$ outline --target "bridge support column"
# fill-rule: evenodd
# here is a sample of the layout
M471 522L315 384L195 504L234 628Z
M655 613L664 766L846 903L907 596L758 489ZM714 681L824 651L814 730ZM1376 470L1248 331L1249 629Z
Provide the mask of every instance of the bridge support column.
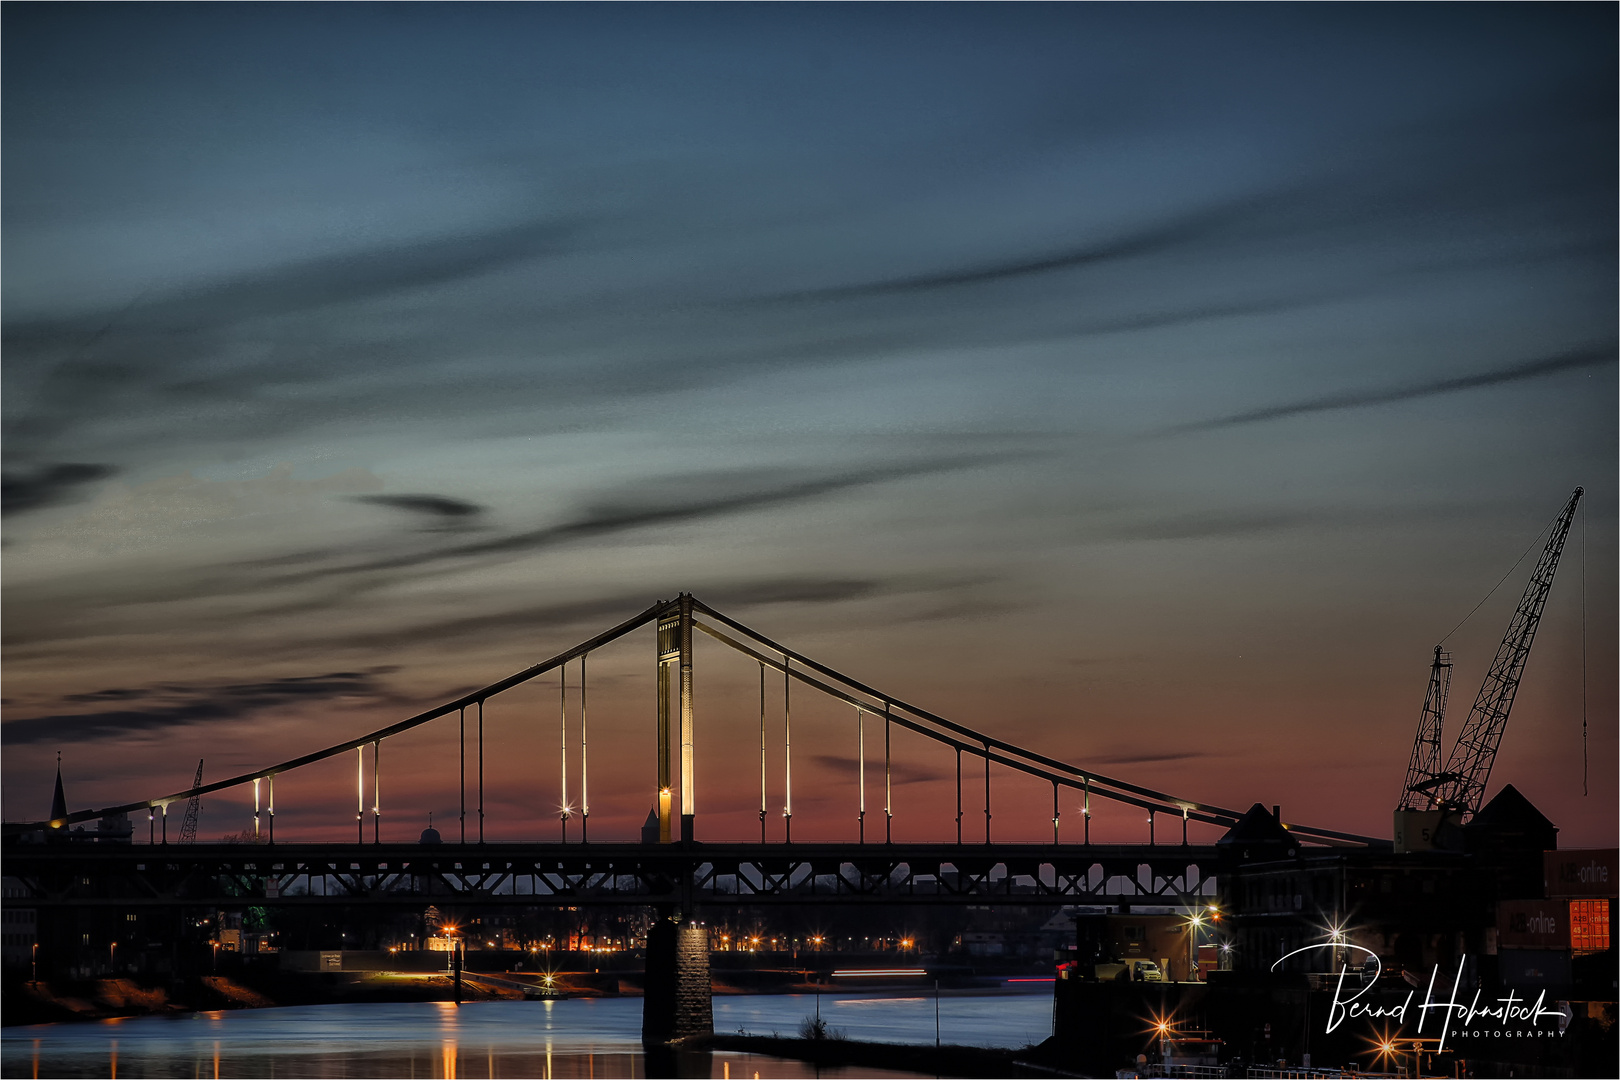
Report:
M680 600L679 649L679 687L680 783L682 808L680 838L683 842L695 841L695 775L693 692L693 627L692 596L682 593Z
M658 842L668 844L672 839L672 763L669 668L671 664L677 664L681 658L680 641L681 620L677 610L667 608L657 621L657 786Z
M694 721L692 698L692 642L693 620L692 597L684 593L658 618L657 665L657 751L659 843L669 843L673 839L671 798L673 753L678 742L679 761L680 815L679 839L684 842L694 841L695 797ZM677 713L671 717L671 685L669 667L676 666ZM676 730L672 733L672 719Z
M646 955L642 1042L649 1044L667 1044L713 1033L711 986L707 929L690 920L679 921L661 915L649 930Z

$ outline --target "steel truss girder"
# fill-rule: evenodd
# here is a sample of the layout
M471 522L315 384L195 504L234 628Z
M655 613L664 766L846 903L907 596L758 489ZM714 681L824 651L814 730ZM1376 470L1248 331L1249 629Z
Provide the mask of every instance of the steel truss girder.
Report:
M24 883L34 907L290 906L419 906L426 903L501 906L681 904L686 897L703 906L816 903L1037 905L1153 900L1180 902L1206 893L1222 859L1214 846L1131 845L779 844L617 844L495 843L441 846L354 844L131 846L9 846L3 855L4 873Z

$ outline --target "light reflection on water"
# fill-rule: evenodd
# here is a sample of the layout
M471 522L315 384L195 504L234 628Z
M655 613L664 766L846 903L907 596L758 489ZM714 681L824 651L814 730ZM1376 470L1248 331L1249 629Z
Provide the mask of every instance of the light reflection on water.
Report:
M555 1002L416 1003L306 1006L7 1028L0 1035L0 1077L355 1077L466 1078L470 1077L631 1078L674 1075L727 1078L904 1077L905 1073L827 1068L763 1056L721 1052L648 1061L639 1043L642 1001L638 998L583 999ZM931 997L889 998L847 995L716 996L713 1013L717 1032L796 1035L803 1021L817 1014L851 1039L932 1044L935 1037L935 1000ZM948 1043L1018 1047L1050 1034L1049 994L947 996L939 1001L941 1032Z

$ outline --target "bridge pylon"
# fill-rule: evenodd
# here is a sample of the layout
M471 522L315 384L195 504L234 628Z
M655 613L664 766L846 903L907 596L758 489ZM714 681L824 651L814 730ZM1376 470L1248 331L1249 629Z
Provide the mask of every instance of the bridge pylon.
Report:
M672 744L670 667L675 666L678 698L675 735L679 748L680 804L680 840L694 841L695 797L694 764L693 662L693 597L683 592L657 618L657 807L660 843L670 843L673 838Z

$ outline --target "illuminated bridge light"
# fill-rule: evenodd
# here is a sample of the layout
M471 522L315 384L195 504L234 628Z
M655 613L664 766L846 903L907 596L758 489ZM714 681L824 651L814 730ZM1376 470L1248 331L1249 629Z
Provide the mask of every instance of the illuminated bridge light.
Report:
M926 969L916 968L890 968L886 969L858 969L836 970L831 973L833 977L905 976L922 976L927 974Z

